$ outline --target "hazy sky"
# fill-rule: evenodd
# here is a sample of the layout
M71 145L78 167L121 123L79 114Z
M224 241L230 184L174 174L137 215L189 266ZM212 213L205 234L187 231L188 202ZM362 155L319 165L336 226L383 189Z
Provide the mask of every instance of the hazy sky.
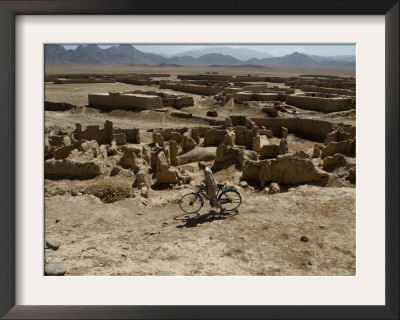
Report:
M338 44L326 45L309 45L299 44L277 45L205 45L187 44L189 45L171 44L145 45L132 45L140 51L164 54L175 54L183 52L208 48L213 47L220 47L225 46L235 48L241 48L253 50L264 53L268 53L274 56L283 56L297 51L306 54L326 56L345 55L356 55L356 45L342 45ZM78 45L64 45L65 48L70 49L75 49ZM112 45L99 45L103 48L107 48Z

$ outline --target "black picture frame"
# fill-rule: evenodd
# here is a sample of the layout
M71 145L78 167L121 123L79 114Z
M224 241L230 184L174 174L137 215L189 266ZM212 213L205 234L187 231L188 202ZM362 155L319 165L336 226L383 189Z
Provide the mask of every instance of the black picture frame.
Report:
M0 160L0 314L5 319L182 319L329 319L399 319L399 133L399 0L202 0L84 0L34 1L0 1L0 126L1 130L0 141L2 153ZM268 15L296 15L300 14L317 15L385 15L386 87L385 163L386 167L385 184L386 270L386 304L382 306L61 306L15 306L15 299L15 157L15 56L15 15L50 15L67 14L138 14L217 15L222 14L243 15Z

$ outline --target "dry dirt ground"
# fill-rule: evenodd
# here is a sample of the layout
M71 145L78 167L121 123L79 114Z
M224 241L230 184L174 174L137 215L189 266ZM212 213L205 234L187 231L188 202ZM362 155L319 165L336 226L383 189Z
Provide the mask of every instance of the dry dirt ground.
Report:
M45 258L47 263L65 263L68 275L277 275L355 275L356 269L355 257L356 251L355 188L335 187L297 186L279 194L269 195L264 191L238 188L243 198L243 202L238 211L224 215L214 214L208 203L197 214L186 214L180 210L177 200L191 189L151 191L150 205L139 197L129 198L106 204L87 190L94 187L98 190L128 188L130 180L124 182L118 181L113 185L102 181L92 181L90 187L83 183L57 182L60 195L45 197L45 211L46 239L54 240L62 244L57 251L46 250ZM50 187L55 182L46 182L46 189ZM308 242L300 241L303 236L307 236ZM215 176L221 178L222 172Z
M45 239L60 242L59 250L45 249L45 263L63 263L67 269L66 275L158 275L162 276L189 275L217 276L222 275L283 276L356 275L356 187L341 178L344 172L334 171L328 185L324 187L310 185L290 186L281 186L281 194L267 195L268 188L260 190L251 186L242 189L239 185L241 174L233 165L215 173L216 179L236 186L242 196L243 201L237 212L221 215L214 212L208 203L196 214L186 214L179 208L178 201L183 194L190 192L195 188L193 184L151 191L148 199L136 195L132 185L135 176L131 171L123 169L115 177L106 173L94 179L84 180L45 180ZM114 84L45 85L45 101L68 102L82 107L71 111L61 112L45 112L45 127L58 126L73 131L75 123L103 125L106 119L111 120L116 127L141 128L142 143L151 143L151 134L144 130L152 128L205 125L203 121L171 117L167 112L146 111L140 112L117 111L105 112L85 107L88 93L103 92L114 90L147 90L146 87L118 83ZM289 134L288 142L291 151L301 150L311 152L315 142L299 139ZM206 98L195 96L195 107L189 108L202 115L211 107ZM196 163L181 165L181 170L191 175L194 181L202 180L202 172L198 171ZM233 105L219 111L222 120L228 113L241 114L245 112L241 106ZM355 122L355 114L328 115L340 122ZM246 108L250 115L265 116L256 108ZM311 117L329 117L312 113ZM300 241L305 236L308 241Z
M285 77L297 77L301 74L311 74L330 75L350 77L351 76L356 77L355 69L347 68L330 68L289 66L276 66L260 68L259 66L253 68L245 67L219 67L197 66L186 66L174 67L166 66L162 67L158 66L153 67L149 66L134 65L130 66L124 65L85 66L79 65L69 65L63 66L57 65L55 66L46 66L46 74L71 73L69 74L91 73L95 74L108 73L166 73L171 74L172 78L176 77L176 74L202 74L206 72L218 72L219 74L230 75L245 75L252 74Z

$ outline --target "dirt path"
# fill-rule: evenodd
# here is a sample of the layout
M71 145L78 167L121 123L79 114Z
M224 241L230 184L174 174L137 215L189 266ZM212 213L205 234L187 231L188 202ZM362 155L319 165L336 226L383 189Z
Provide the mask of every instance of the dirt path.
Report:
M174 202L189 189L161 191L159 203L149 207L144 206L140 197L127 199L109 204L104 204L97 198L91 195L76 196L66 195L46 198L46 238L62 243L58 251L46 250L46 262L51 263L61 262L67 266L67 275L355 275L356 260L355 235L355 188L325 188L313 186L301 186L272 196L249 189L240 189L244 200L238 214L212 215L208 204L197 214L185 215ZM308 242L301 242L301 236L307 236Z

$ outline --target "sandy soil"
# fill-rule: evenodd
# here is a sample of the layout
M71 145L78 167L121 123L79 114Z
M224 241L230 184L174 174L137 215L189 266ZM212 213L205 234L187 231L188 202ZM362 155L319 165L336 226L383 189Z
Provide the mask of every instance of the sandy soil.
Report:
M300 76L302 74L311 74L330 75L351 77L350 76L356 77L355 69L347 68L327 68L282 66L278 67L260 68L242 68L198 66L167 67L147 66L108 65L100 66L75 65L61 66L46 66L46 75L56 74L60 73L71 74L90 73L97 74L106 73L113 74L118 73L122 74L133 73L167 73L171 74L173 78L178 74L183 74L187 73L200 74L207 72L218 72L219 74L230 75L242 75L253 74L269 76L296 77Z
M110 176L109 171L94 179L86 180L45 180L45 240L53 240L61 244L58 250L45 249L45 263L65 263L68 275L264 275L272 276L305 275L356 275L356 187L343 178L343 172L339 170L332 171L329 183L324 187L310 185L292 186L281 186L281 193L268 196L268 189L258 190L251 186L243 189L239 185L241 172L231 166L215 173L216 179L236 186L242 196L243 202L238 211L223 215L216 214L208 203L196 214L187 215L179 208L178 201L182 195L194 189L193 183L160 190L151 190L148 199L136 194L137 189L133 189L134 173L126 169L121 170L116 176ZM142 144L151 143L151 133L145 131L151 128L206 125L204 121L183 119L170 116L167 112L147 111L141 112L117 111L107 112L85 107L88 93L105 92L112 90L150 90L155 88L116 83L118 84L45 85L45 101L68 102L82 107L75 110L64 112L45 112L45 127L58 126L71 131L75 128L75 123L103 125L106 119L112 120L116 127L136 127L141 129ZM256 106L244 107L232 105L218 111L221 119L230 114L263 115ZM302 150L310 153L315 143L289 135L288 142L290 151ZM323 115L310 112L309 116L344 122L355 122L355 113ZM216 107L206 98L195 96L195 107L189 109L201 115ZM202 179L202 172L198 171L196 163L181 165L180 170L191 176L194 182ZM315 164L320 165L321 159L314 159ZM307 242L301 241L302 236L307 237ZM355 162L355 158L347 158L351 162Z
M243 198L243 202L238 211L227 215L212 214L208 204L197 214L186 215L175 202L182 195L191 190L185 188L180 190L152 191L155 204L146 206L137 198L130 198L108 204L102 203L100 199L92 195L75 195L65 194L46 198L46 237L62 244L57 251L46 250L46 263L65 263L68 275L294 275L356 275L355 219L355 188L325 188L304 185L276 195L272 195L238 187ZM301 242L301 236L307 236L308 242Z

